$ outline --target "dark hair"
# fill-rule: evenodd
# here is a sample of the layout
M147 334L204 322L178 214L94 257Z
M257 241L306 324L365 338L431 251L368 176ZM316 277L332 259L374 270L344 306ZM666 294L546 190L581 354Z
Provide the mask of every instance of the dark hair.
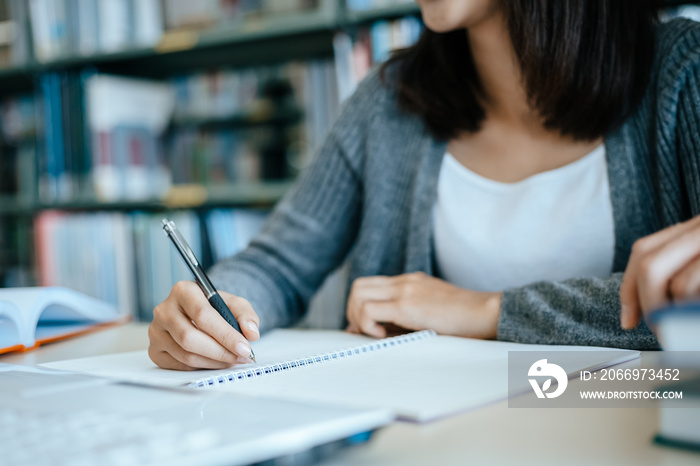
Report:
M520 66L521 74L530 104L540 116L545 127L578 140L596 139L619 126L635 109L645 93L652 65L655 38L656 6L654 0L499 0ZM421 116L432 133L441 140L454 137L461 131L476 132L486 115L480 101L482 89L471 55L467 34L464 29L443 33L436 33L426 29L416 44L395 53L381 70L384 79L390 69L397 86L397 96L400 107Z

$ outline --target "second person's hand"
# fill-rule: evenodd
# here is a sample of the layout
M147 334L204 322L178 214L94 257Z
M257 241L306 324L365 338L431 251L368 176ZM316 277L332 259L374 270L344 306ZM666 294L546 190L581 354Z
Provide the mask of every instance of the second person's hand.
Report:
M502 293L480 292L464 289L421 272L417 272L393 276L378 276L362 277L354 280L347 304L348 332L361 333L384 339L387 335L386 323L408 330L432 329L441 334L483 339L496 339Z
M237 364L250 362L251 348L249 341L259 340L259 318L248 301L243 298L224 292L218 292L235 317L243 334L238 332L226 322L210 304L196 283L188 281L180 281L174 285L169 296L154 309L154 318L148 330L150 344L148 351L150 359L161 368L180 370L211 369L222 369Z

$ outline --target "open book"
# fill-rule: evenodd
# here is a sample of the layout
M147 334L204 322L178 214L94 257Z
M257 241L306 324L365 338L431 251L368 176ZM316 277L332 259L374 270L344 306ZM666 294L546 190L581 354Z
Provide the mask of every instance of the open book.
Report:
M80 334L105 324L120 321L124 316L119 313L115 307L107 303L63 287L27 287L25 288L10 288L0 290L0 354L15 351L23 351L47 343Z
M600 353L601 348L587 347L528 345L442 336L428 330L380 340L338 331L275 330L253 344L258 362L215 371L182 372L159 369L150 360L146 352L142 351L79 359L45 364L49 367L156 385L186 385L199 389L217 389L247 395L323 404L390 409L400 418L418 421L427 421L506 399L508 395L508 351L581 351L575 366L568 368L570 375L584 369L594 370L636 358L640 352L604 348L607 353ZM532 389L523 377L523 392Z

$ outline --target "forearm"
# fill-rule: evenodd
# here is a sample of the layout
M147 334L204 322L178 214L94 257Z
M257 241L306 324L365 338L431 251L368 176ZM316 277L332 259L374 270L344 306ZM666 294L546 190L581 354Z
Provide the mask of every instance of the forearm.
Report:
M361 204L361 191L359 180L331 133L312 163L304 172L296 184L275 209L259 234L243 252L216 265L212 270L212 281L219 289L247 299L260 317L263 330L291 325L303 315L310 299L328 274L343 262L355 238Z
M275 273L260 266L259 262L248 257L248 253L244 253L217 263L211 270L209 275L212 281L219 290L225 291L244 298L249 301L260 318L260 331L264 332L274 328L292 325L300 316L301 310L293 304L294 298L284 291L289 288L281 284L279 277L275 277Z
M651 350L658 349L658 342L652 332L643 322L633 330L623 330L620 325L620 310L619 289L622 278L621 272L604 279L596 278L576 279L559 282L539 282L519 288L506 290L503 295L498 325L498 340L537 344L576 345L600 346Z

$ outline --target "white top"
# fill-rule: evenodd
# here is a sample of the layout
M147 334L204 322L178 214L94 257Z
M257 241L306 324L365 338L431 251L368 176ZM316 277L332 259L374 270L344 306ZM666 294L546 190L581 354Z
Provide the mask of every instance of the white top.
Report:
M585 156L566 166L538 174L516 183L503 183L485 178L469 170L448 153L444 157L439 176L436 202L433 213L433 239L438 272L444 279L458 286L477 291L499 291L543 280L556 281L581 277L606 277L611 273L614 253L614 224L604 144Z

